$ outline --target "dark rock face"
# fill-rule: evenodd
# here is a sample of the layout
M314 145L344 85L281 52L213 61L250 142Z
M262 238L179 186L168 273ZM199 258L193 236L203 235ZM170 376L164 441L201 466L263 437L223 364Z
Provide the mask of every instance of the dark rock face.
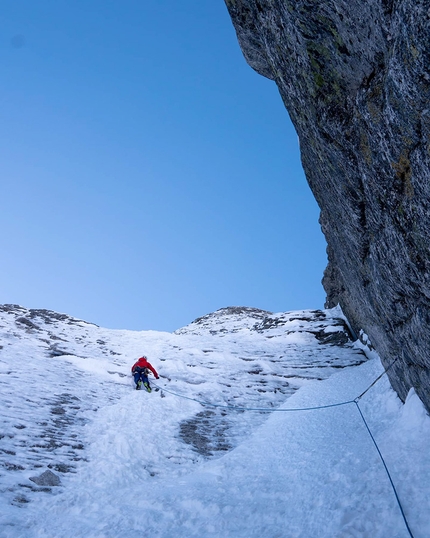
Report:
M58 486L62 483L60 479L56 474L49 470L47 470L38 476L30 477L30 480L40 486Z
M321 209L320 224L327 240L328 266L322 279L327 295L327 307L339 303L356 331L363 329L370 337L386 367L398 359L389 372L390 382L403 400L412 386L430 411L430 284L430 238L430 0L225 0L246 59L257 72L275 81L299 136L303 166L310 186Z

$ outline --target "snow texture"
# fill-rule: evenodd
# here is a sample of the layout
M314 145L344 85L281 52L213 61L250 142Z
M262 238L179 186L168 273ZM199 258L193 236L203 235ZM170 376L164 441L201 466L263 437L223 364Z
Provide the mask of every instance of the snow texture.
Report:
M5 305L0 307L0 399L3 412L0 418L0 537L5 538L123 538L141 536L177 537L400 538L409 536L386 472L354 401L384 371L376 354L358 342L352 343L341 312L337 309L274 314L249 308L226 308L199 319L174 333L119 331L109 330L54 312ZM414 538L430 537L429 507L430 491L430 420L413 390L403 406L384 375L358 403L385 459ZM144 353L162 376L150 393L134 390L129 367ZM343 402L351 403L302 412L295 409L330 405Z

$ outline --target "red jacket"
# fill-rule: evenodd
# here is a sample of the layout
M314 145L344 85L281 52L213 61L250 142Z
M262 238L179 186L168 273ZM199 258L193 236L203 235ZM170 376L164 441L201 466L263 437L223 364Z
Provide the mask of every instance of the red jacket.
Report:
M137 367L150 369L151 371L157 379L159 378L158 374L154 367L147 361L146 357L142 356L144 357L139 358L135 364L133 365L131 369L132 373L134 373L134 371Z

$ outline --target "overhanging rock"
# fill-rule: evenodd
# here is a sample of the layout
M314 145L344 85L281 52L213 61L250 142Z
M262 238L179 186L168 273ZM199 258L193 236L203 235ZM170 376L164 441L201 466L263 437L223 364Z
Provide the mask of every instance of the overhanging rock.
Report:
M329 263L323 278L329 308L339 303L356 331L363 329L370 337L386 367L398 359L389 372L390 382L403 400L412 386L430 411L430 285L430 196L430 4L428 0L322 0L225 0L237 33L240 45L249 64L262 75L275 81L299 136L303 166L309 183L321 210L320 223L326 238Z

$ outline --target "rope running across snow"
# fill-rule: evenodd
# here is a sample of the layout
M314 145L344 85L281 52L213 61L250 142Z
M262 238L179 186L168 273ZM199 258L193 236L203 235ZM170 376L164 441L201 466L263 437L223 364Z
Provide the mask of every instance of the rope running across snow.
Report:
M392 488L404 522L410 538L414 538L408 523L396 489L393 481L385 461L373 435L358 404L359 400L388 372L398 359L395 359L388 368L383 371L359 396L352 400L331 404L299 408L251 408L228 405L217 404L194 398L183 395L159 386L154 383L152 385L160 390L167 392L180 398L193 401L205 406L241 411L276 412L310 411L354 404L358 410L361 417L382 462Z
M241 411L246 411L269 412L269 413L276 412L301 411L320 409L340 406L352 403L354 403L354 400L338 403L325 405L321 406L304 408L290 408L286 409L274 408L242 407L230 405L225 405L213 403L195 398L189 397L183 395L159 386L152 382L152 386L153 386L161 390L186 400L190 400L198 403L205 406Z
M372 433L358 404L358 397L354 402L358 410L368 432L371 438L381 460L384 467L392 488L403 519L405 525L410 537L414 538L405 515L404 511L402 506L395 486L385 461L380 450Z
M231 405L218 404L195 398L186 396L182 394L178 393L152 383L153 386L161 390L186 400L194 401L204 406L214 407L233 410L242 411L273 412L309 411L314 410L341 406L354 403L357 400L361 399L375 384L378 381L388 372L398 359L395 359L388 368L383 371L358 397L352 400L337 403L318 406L314 406L299 408L274 408L242 407Z

